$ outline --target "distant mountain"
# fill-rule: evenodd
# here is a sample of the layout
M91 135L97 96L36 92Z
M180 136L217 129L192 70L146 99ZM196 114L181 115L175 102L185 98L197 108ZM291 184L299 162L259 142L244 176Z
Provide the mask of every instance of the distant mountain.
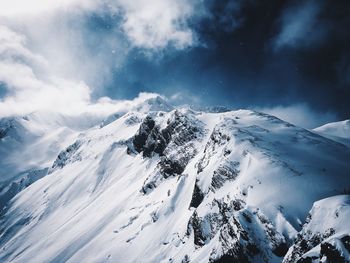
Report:
M142 101L131 109L116 112L103 118L55 116L18 118L13 121L2 120L0 128L1 176L5 177L8 171L15 169L12 176L8 176L0 190L3 197L0 221L0 262L7 262L321 262L348 262L350 250L350 161L350 147L325 135L319 128L312 132L283 121L273 116L249 110L195 110L191 108L173 108L162 96ZM18 184L16 189L9 190L14 183Z
M322 135L347 145L350 146L350 120L344 120L344 121L329 123L314 129L314 131Z
M314 130L318 132L335 136L342 138L350 138L350 120L344 120L344 121L329 123L314 129Z

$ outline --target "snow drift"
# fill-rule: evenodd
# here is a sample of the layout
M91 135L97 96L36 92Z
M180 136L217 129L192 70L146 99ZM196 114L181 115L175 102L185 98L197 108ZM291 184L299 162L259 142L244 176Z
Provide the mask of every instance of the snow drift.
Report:
M300 128L267 114L246 110L216 112L198 111L188 108L172 108L161 96L144 102L129 111L116 113L102 120L93 120L83 127L72 129L66 124L59 123L55 133L49 133L53 140L45 140L43 135L25 138L41 145L40 149L52 150L53 155L44 160L36 158L37 152L33 144L24 143L18 138L27 133L21 119L12 132L3 128L0 144L2 155L10 155L12 143L20 143L33 154L23 160L25 167L21 170L28 171L30 162L43 173L10 195L3 201L0 226L0 260L6 262L209 262L294 262L302 260L349 260L349 235L350 149L347 145L314 132ZM16 163L1 162L1 169L11 170ZM7 178L13 182L19 179L17 175Z

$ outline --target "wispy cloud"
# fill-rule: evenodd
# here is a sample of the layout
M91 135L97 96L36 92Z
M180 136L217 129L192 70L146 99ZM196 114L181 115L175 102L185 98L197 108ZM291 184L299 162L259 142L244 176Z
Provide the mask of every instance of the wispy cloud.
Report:
M194 6L191 1L179 0L156 0L151 2L146 0L137 0L133 1L123 0L119 0L117 4L123 12L123 18L122 28L132 45L143 48L152 49L164 48L171 44L174 48L182 49L195 44L195 39L194 32L188 27L188 20L195 13Z
M121 68L130 50L134 48L139 48L156 52L166 48L183 49L195 44L195 35L186 23L195 11L191 2L170 0L159 0L151 2L144 0L129 1L125 0L100 0L96 1L88 0L59 0L38 1L15 0L10 2L0 1L0 84L5 90L5 96L0 99L0 115L23 114L38 110L52 110L67 113L79 112L94 109L101 109L101 105L112 111L116 106L116 101L108 98L102 98L97 101L93 99L92 93L103 94L97 90L103 88L112 76L116 68ZM106 25L94 25L95 16L99 19L106 19Z
M113 100L104 96L96 101L91 98L91 88L81 81L77 81L60 77L54 74L50 69L50 63L46 59L30 50L26 43L26 37L4 26L0 26L0 82L5 84L7 95L0 100L0 117L15 115L22 115L37 111L43 111L56 112L71 115L86 113L92 113L100 115L107 115L117 111L131 109L136 105L150 98L157 96L157 94L151 93L142 93L133 100Z
M102 1L84 0L44 0L46 1L38 0L33 0L29 1L23 0L14 0L10 1L0 1L0 16L11 18L9 17L16 17L36 15L45 13L55 11L59 9L64 10L68 10L72 8L86 9L96 9L100 5Z
M287 106L280 106L260 108L256 108L256 110L270 114L275 116L281 119L301 127L307 128L309 129L317 127L326 123L332 122L338 119L337 118L336 114L332 112L320 112L316 111L311 108L305 103L300 103L298 104L294 104Z
M153 0L152 2L145 0L136 0L132 1L124 0L99 0L95 1L89 0L51 0L45 1L35 0L31 1L19 0L15 0L10 2L2 1L0 4L0 17L4 17L8 19L14 18L18 20L22 16L44 15L48 13L51 15L56 12L65 13L71 13L75 11L100 13L109 12L122 18L119 26L132 46L148 49L161 49L170 46L178 49L182 49L195 44L195 35L188 25L188 21L195 13L195 7L200 1L170 0Z
M312 45L317 44L327 35L327 28L319 19L319 15L322 10L323 6L323 1L309 0L305 1L301 1L294 5L288 7L283 13L280 19L280 30L279 34L275 37L273 41L273 45L276 50L286 47L293 48L308 47Z
M30 51L26 45L26 37L15 32L6 27L0 26L0 80L5 86L8 92L6 97L0 101L0 111L1 115L12 114L18 114L24 112L28 112L39 109L59 109L63 111L72 111L77 109L88 102L90 98L90 90L84 83L65 80L51 74L51 72L47 71L48 65L47 61L41 56ZM46 76L42 79L39 75Z

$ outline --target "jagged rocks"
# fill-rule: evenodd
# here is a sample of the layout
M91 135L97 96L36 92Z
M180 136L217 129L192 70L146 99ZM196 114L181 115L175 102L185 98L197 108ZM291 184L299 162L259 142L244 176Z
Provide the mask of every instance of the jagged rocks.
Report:
M213 250L210 257L209 262L249 262L248 258L250 253L245 249L248 247L255 255L259 250L253 244L247 243L250 244L246 247L241 243L249 240L244 231L242 232L244 237L240 238L239 233L237 234L235 227L239 225L237 221L234 218L232 221L233 224L227 224L221 229L220 233L219 240L221 244L221 252L216 254L217 250Z
M319 254L307 256L307 255L302 257L297 260L298 263L308 263L319 262L340 263L346 263L350 262L349 253L350 252L346 247L346 242L344 238L344 237L336 240L332 239L330 241L321 243L320 246ZM344 253L341 248L345 248L348 252ZM349 238L349 236L345 236L345 238Z
M328 232L322 235L318 233L312 236L312 238L308 240L304 237L299 234L296 243L292 248L292 253L285 258L284 262L318 262L322 260L322 262L333 262L340 263L345 262L350 262L350 257L344 255L349 255L350 251L348 246L349 245L350 236L345 236L341 238L332 238L331 236L335 234L333 229L332 233ZM313 253L309 253L309 251L313 250L316 246L317 249ZM343 251L346 250L347 252Z
M187 236L193 236L194 244L198 250L212 242L216 242L209 258L209 262L268 262L272 254L281 259L287 251L288 246L284 238L275 228L271 221L262 213L258 209L252 211L248 208L244 208L245 204L241 199L231 200L228 197L223 199L213 199L211 203L201 204L193 213L189 221L187 229ZM208 206L205 210L201 209L204 205ZM262 238L265 242L261 243Z
M133 138L133 144L136 151L140 153L146 149L146 143L152 131L155 126L155 121L149 116L147 116L141 124L139 129L137 133Z
M186 147L182 149L181 148L176 152L168 156L162 156L159 161L154 172L146 179L142 188L142 193L147 193L151 190L157 187L160 182L164 179L170 178L168 177L173 176L178 176L182 174L186 167L188 163L195 154L195 149L192 147Z
M350 235L346 235L342 237L341 240L346 250L350 253Z
M150 116L148 116L143 120L137 133L133 138L133 144L136 151L140 153L143 152L143 157L150 157L155 153L161 156L166 155L165 150L169 144L173 144L175 146L183 146L187 143L197 138L198 138L200 130L195 123L191 123L192 120L187 116L176 110L171 117L167 120L167 125L164 129L160 130L160 126L156 125L156 121Z
M23 134L27 132L25 128L21 122L25 118L21 119L17 118L13 118L9 117L11 118L1 118L0 121L0 140L7 138L5 137L10 137L17 141L22 141Z
M7 130L4 128L0 128L0 140L6 136L7 134Z
M61 169L62 168L69 163L71 163L82 160L81 159L81 156L77 152L80 147L82 144L82 142L78 140L74 143L61 152L60 153L54 162L49 172L50 173L57 169Z
M230 140L231 139L229 135L220 127L216 127L213 131L210 136L210 138L205 147L203 156L197 165L197 174L201 173L204 169L209 163L210 159L216 152L219 147L222 147L227 144ZM224 151L229 154L228 150Z
M221 188L227 180L233 180L238 176L239 172L238 168L239 166L239 162L228 162L220 166L214 171L211 184L212 189L215 190Z
M162 134L167 141L172 140L175 146L181 146L190 141L197 139L201 134L201 128L202 124L197 120L187 115L183 114L179 111L175 111L171 118L167 122L167 126L162 132Z
M169 176L182 174L190 160L191 160L196 153L195 149L194 149L193 145L188 145L188 147L181 148L181 149L162 158L158 164L158 167L161 173L163 174L164 178L168 178Z
M5 211L1 211L11 199L13 197L18 193L36 181L40 179L46 175L48 170L48 168L44 168L42 169L34 170L30 170L25 172L20 179L17 180L6 186L2 185L0 185L0 215Z
M294 243L289 249L287 254L284 259L283 263L296 262L350 262L350 235L340 233L348 233L349 231L345 222L348 222L350 214L350 195L341 195L317 201L313 206L302 229L298 235Z
M289 248L287 243L283 242L279 244L278 244L274 247L272 251L276 256L280 257L284 257L288 251Z
M201 190L198 185L198 180L196 180L196 182L194 186L191 202L190 203L190 207L192 207L196 208L200 205L204 198L204 194Z
M174 111L167 120L165 128L161 129L160 127L152 117L147 116L142 123L137 133L133 138L132 142L135 150L140 154L142 151L143 157L150 157L157 153L160 157L160 158L155 171L146 180L142 188L142 193L147 193L158 185L160 181L171 176L181 175L190 161L197 153L194 142L202 137L201 123L192 116L183 114L179 111ZM130 146L127 152L131 152Z
M181 263L190 263L191 261L190 262L190 257L186 254L182 260Z
M198 246L203 246L205 243L206 238L202 230L202 229L201 225L202 221L198 216L197 212L195 211L191 217L188 224L187 231L186 235L190 235L193 230L194 238L194 244Z
M126 113L124 123L128 126L132 126L137 124L143 121L136 115L131 113L127 114Z
M237 222L233 215L234 208L232 202L228 204L222 200L218 200L214 199L211 204L211 212L207 213L201 217L195 211L189 222L188 229L188 234L191 234L191 227L194 231L195 245L202 246L211 240L218 232L223 226L230 223L230 222L237 226L235 227L240 230L240 234L247 238L247 235Z
M345 257L342 255L342 251L338 251L340 250L335 246L327 242L325 242L321 244L320 254L320 258L322 258L324 257L330 262L345 263L346 261Z

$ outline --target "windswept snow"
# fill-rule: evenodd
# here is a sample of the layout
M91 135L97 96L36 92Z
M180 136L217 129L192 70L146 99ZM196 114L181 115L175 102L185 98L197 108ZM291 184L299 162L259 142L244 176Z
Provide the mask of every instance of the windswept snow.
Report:
M288 253L285 258L285 262L294 262L301 259L309 259L309 262L324 262L326 259L329 262L350 262L350 219L350 195L340 195L318 201L314 204L309 214L305 224L297 239L296 243L290 248Z
M329 123L314 129L314 130L318 132L335 136L343 138L350 138L350 120L344 120L344 121Z
M0 221L0 261L23 262L217 262L223 261L281 262L291 245L297 246L298 236L308 231L324 233L330 227L334 228L333 236L337 238L350 232L349 225L345 222L348 215L348 195L322 200L321 199L350 192L350 148L333 140L285 122L273 116L247 110L216 112L203 112L185 108L174 109L159 97L135 107L132 111L116 113L79 130L59 124L51 133L42 132L43 128L30 129L24 124L27 120L19 120L18 136L4 137L0 143L3 155L13 143L23 143L16 138L35 130L33 146L25 143L23 149L35 153L55 143L57 147L52 153L55 157L22 159L25 165L35 160L36 167L48 169L44 176L14 196L2 213ZM333 208L342 212L339 219L325 218ZM310 222L302 227L312 206ZM339 239L332 245L340 246ZM10 168L1 162L1 167ZM293 246L286 255L291 255Z
M314 129L314 131L326 137L330 138L346 145L350 147L350 120L344 120L344 121L329 123Z

